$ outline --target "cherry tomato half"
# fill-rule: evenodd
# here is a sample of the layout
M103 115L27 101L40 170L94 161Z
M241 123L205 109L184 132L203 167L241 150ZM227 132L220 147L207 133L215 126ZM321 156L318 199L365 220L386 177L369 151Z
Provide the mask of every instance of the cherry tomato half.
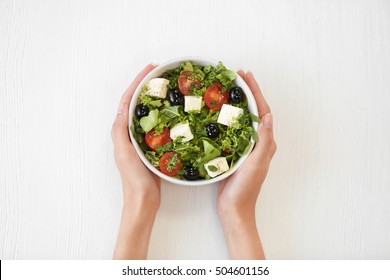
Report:
M168 176L176 176L178 173L182 168L182 166L179 155L175 152L167 152L161 157L159 161L159 165L160 171L164 174Z
M191 92L192 86L196 88L200 88L202 85L201 81L198 79L194 78L194 74L196 74L192 71L183 71L180 75L178 79L178 86L180 91L183 95L187 95Z
M158 145L163 146L167 143L172 141L172 139L170 137L170 133L169 129L165 127L162 132L158 135L157 136L154 129L145 134L145 142L148 147L154 151L155 151Z
M205 93L203 97L206 105L209 108L213 110L220 110L223 104L227 104L229 101L229 92L227 91L223 93L221 93L222 86L218 83L213 83L213 84L207 87Z

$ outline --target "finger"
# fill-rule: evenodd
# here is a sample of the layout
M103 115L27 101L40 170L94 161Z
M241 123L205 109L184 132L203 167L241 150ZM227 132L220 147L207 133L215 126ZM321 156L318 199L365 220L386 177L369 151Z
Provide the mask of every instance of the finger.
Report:
M241 78L245 80L245 72L241 69L240 68L237 72L237 73Z
M273 129L273 117L271 113L267 113L267 114L263 116L262 120L258 127L258 135L259 139L253 151L253 155L255 159L259 158L266 160L271 160L276 150L276 144L274 140Z
M131 146L129 137L128 128L128 116L129 112L128 111L130 102L135 90L144 77L152 70L157 66L149 64L139 73L125 92L122 97L119 105L118 110L117 116L113 125L112 131L112 135L114 146L125 146L129 145Z
M245 74L244 79L246 83L247 83L253 94L255 98L257 105L260 117L261 118L268 113L270 113L270 109L262 93L260 88L253 75L250 71Z
M131 84L124 93L121 98L120 103L118 109L118 113L123 112L123 108L125 104L126 103L130 103L130 102L135 91L138 86L145 76L150 72L157 66L150 64L149 64L138 74Z
M125 104L124 102L123 112L118 112L112 128L112 138L114 145L114 147L120 149L125 148L131 146L130 137L129 139L128 122L129 111L128 113L129 105L127 101Z

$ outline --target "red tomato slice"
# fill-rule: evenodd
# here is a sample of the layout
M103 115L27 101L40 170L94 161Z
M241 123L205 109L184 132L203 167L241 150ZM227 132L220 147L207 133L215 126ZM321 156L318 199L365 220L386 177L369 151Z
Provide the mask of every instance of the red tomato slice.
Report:
M213 84L207 87L205 93L203 97L206 105L209 108L213 110L220 110L223 104L227 104L229 101L229 94L227 91L223 93L221 93L222 86L218 83L213 83Z
M159 161L159 165L160 171L164 174L168 176L176 176L178 173L182 168L182 167L179 155L175 152L167 152L161 157ZM177 157L174 160L173 157Z
M163 146L167 143L172 141L172 139L170 137L170 133L169 129L165 127L162 132L158 135L155 134L155 130L153 129L147 133L145 135L145 142L148 147L154 151L155 151L158 145Z
M194 78L194 72L192 71L185 71L181 73L178 79L178 86L180 91L183 95L187 95L191 92L192 86L196 88L200 88L202 85L201 81L198 79Z

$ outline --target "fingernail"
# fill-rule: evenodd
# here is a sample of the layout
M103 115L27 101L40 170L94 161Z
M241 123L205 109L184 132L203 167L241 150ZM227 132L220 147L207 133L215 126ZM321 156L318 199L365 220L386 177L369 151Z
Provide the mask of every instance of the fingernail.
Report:
M123 113L124 111L124 104L121 103L118 108L117 115L118 113L118 115Z
M264 126L267 127L272 128L273 126L273 118L271 113L267 113L264 117L263 123L264 121Z
M153 62L149 64L154 65L152 66L156 67L160 64L156 63L153 63Z

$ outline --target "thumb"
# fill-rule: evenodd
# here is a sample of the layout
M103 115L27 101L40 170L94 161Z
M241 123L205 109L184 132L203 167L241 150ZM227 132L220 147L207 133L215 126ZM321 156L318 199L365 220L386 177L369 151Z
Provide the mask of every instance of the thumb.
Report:
M258 132L257 130L259 140L258 141L253 152L254 153L258 156L262 158L268 158L270 161L276 151L276 144L274 140L273 131L273 117L271 113L268 113L263 116L261 121L258 127Z
M128 124L129 112L128 113L129 107L129 103L127 102L121 102L118 109L117 115L112 128L112 139L115 147L119 149L126 148L127 148L132 145L131 144L129 136Z

